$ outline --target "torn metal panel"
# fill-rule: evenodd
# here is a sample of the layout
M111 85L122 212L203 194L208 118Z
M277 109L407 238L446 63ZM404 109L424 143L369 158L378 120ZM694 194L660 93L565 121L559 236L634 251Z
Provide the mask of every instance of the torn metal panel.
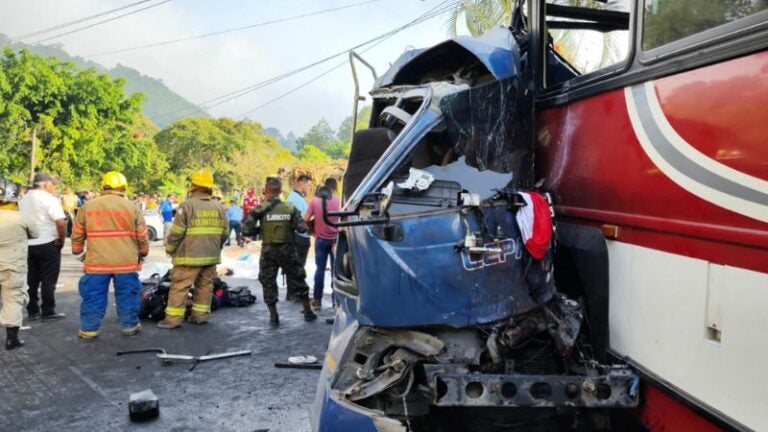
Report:
M493 28L478 38L459 36L427 49L410 50L399 57L387 71L374 83L374 88L386 87L395 84L414 84L454 77L458 79L474 79L488 75L498 80L518 74L520 69L520 55L519 48L510 31L505 28Z

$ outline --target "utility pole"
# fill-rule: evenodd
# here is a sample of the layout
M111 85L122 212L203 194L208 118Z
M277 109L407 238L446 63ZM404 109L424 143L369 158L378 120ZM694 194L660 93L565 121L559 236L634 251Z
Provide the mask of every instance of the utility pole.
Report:
M31 137L31 141L32 147L31 145L30 164L30 185L33 185L35 173L35 168L36 146L36 127L33 127Z

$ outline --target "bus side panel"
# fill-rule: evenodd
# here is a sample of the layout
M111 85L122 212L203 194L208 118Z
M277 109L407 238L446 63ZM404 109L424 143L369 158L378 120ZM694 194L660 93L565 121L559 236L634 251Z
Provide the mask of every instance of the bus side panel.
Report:
M553 192L560 219L597 227L605 225L618 227L616 238L608 241L610 284L610 347L711 410L754 430L768 430L768 417L764 412L764 365L768 363L768 348L762 341L768 332L768 127L768 111L763 107L768 96L768 53L764 52L582 99L568 105L547 109L539 114L537 164L537 177L546 178L545 188ZM668 424L667 430L685 430ZM657 421L653 429L665 430Z

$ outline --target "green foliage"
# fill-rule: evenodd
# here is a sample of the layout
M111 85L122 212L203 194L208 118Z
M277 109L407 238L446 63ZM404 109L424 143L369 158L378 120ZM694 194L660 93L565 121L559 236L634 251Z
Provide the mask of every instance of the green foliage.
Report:
M338 141L348 141L351 139L352 131L352 124L353 118L350 116L343 120L337 132L336 137ZM360 109L358 113L356 130L367 129L370 121L372 110L372 106L368 105Z
M478 36L490 29L499 25L508 25L511 21L511 17L514 6L514 0L460 0L456 5L449 18L448 23L449 30L452 35L456 35L459 28L459 22L463 19L465 25L469 32L473 36Z
M331 157L321 149L313 145L309 144L304 144L301 148L298 155L299 160L303 162L323 162L330 161Z
M69 184L96 182L104 171L117 169L136 174L135 183L148 183L154 167L147 167L147 159L141 156L152 152L155 143L151 140L152 126L141 114L141 94L125 97L122 80L112 80L92 69L80 70L70 63L34 55L26 51L18 53L6 48L0 60L0 144L6 157L0 159L0 173L11 174L30 172L29 160L32 130L37 130L38 143L35 168L55 173ZM164 168L161 158L154 160L157 169ZM150 131L141 138L141 130Z
M311 127L305 135L298 140L298 147L300 152L305 146L313 146L321 150L325 150L334 139L335 134L325 118L321 118L318 123Z
M347 159L349 156L351 148L351 141L347 140L345 141L336 141L329 145L325 153L332 159Z
M156 144L166 155L170 170L181 177L171 177L165 188L178 187L180 178L183 185L187 175L193 171L203 168L212 169L217 185L224 190L230 190L236 187L244 187L261 183L267 175L274 174L281 168L295 164L297 159L287 150L281 147L274 138L266 134L259 123L248 120L238 122L228 118L213 119L207 118L189 118L174 123L158 133L155 137Z
M272 127L264 129L264 133L276 139L281 146L287 149L292 152L298 151L298 145L297 140L293 132L289 132L288 136L283 136L279 129Z
M99 64L80 57L72 56L57 45L29 45L11 40L0 34L0 46L8 47L17 52L24 49L31 53L44 57L54 57L62 61L70 62L80 69L92 69L115 78L121 78L125 80L124 91L129 95L140 93L145 95L142 106L143 112L162 128L183 117L208 117L207 113L196 105L183 98L171 90L160 80L143 75L131 68L119 64L111 69L107 69Z
M651 49L682 38L747 16L768 8L768 0L720 0L716 1L700 0L658 0L646 2L646 9L644 18L643 49Z

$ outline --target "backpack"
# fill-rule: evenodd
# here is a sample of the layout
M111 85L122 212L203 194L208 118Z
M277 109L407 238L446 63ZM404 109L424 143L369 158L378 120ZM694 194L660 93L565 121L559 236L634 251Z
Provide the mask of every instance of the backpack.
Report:
M233 307L244 307L252 305L256 302L256 298L251 292L249 288L245 286L238 286L240 287L229 288L227 298L228 302L228 306Z
M149 319L153 321L159 321L164 319L165 315L165 309L167 304L170 287L170 271L165 276L161 277L157 274L152 275L149 279L142 281L142 288L140 292L140 297L141 303L139 315L140 319Z
M255 303L256 298L246 286L241 286L233 288L219 278L214 278L214 286L211 307L212 305L212 310L222 307L242 307L249 306Z

